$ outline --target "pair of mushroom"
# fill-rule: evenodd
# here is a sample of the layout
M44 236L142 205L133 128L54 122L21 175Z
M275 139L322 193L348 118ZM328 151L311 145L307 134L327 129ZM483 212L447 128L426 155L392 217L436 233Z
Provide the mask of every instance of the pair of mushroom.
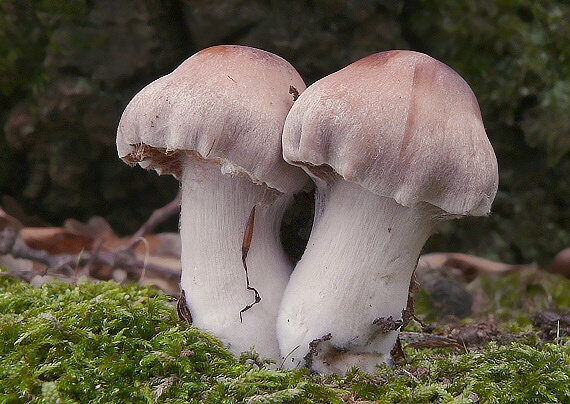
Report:
M322 79L307 88L296 70L284 59L265 51L243 46L216 46L194 54L171 73L148 85L136 95L123 112L117 135L118 154L124 161L173 175L181 181L182 288L194 325L214 333L237 355L253 346L260 355L291 367L307 365L314 371L344 373L354 365L370 373L378 363L388 363L407 301L410 279L423 245L440 220L461 216L487 214L498 187L497 162L483 126L477 101L466 82L450 68L426 55L409 51L386 51L366 57ZM315 220L306 250L294 270L280 245L279 230L283 213L292 201L292 195L310 184L310 178L316 185ZM247 258L247 274L242 261L243 230L251 218L255 223Z

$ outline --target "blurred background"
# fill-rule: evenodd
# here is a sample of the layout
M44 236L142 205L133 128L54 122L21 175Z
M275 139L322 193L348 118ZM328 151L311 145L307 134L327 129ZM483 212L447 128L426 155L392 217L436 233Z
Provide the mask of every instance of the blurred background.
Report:
M125 105L147 83L169 72L197 50L217 44L244 44L274 52L294 64L308 85L368 54L391 49L411 49L424 52L448 64L467 80L479 100L487 132L498 156L500 171L499 191L490 217L449 222L429 240L424 251L461 251L511 263L536 263L545 267L557 252L570 245L570 3L562 0L402 0L374 1L310 0L305 1L233 0L1 0L0 9L0 206L30 226L48 223L59 226L67 217L85 221L94 215L103 216L119 234L132 234L148 217L153 210L171 201L177 193L178 181L125 165L116 155L115 142L116 128ZM175 218L164 227L176 230Z

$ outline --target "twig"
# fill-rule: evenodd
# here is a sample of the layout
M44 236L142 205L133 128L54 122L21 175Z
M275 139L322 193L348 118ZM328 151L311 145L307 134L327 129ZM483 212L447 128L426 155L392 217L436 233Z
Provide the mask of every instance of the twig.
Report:
M406 342L408 347L415 347L438 348L452 348L460 350L466 352L467 348L459 343L457 340L437 335L423 333L411 332L401 332L399 335L400 340Z
M67 254L60 254L52 255L44 250L37 250L29 247L17 237L17 233L11 228L5 228L0 233L0 245L5 246L0 252L1 256L8 254L15 258L19 258L31 260L42 264L46 266L48 270L57 271L61 269L70 269L73 274L73 267L84 265L106 265L112 268L120 268L132 271L137 271L145 266L145 263L137 258L132 251L128 251L123 249L110 251L95 251L92 253L84 252L75 255ZM179 271L165 266L150 263L146 263L146 269L160 273L168 277L179 276Z
M80 272L81 275L85 275L89 273L88 269L93 265L93 257L97 255L100 251L105 241L105 238L101 238L97 244L95 246L92 251L91 257L92 259L85 264L82 268ZM79 268L79 264L78 262L78 266ZM77 274L76 272L76 276L77 278ZM83 253L84 251L80 252Z
M132 249L139 241L143 236L153 231L156 227L175 214L179 213L181 200L181 192L179 191L175 198L171 202L164 206L153 211L153 212L147 221L132 235L131 240L125 249Z
M150 249L149 245L148 240L141 236L140 241L144 244L145 248L145 254L142 268L141 273L139 280L139 283L144 278L146 269L147 267Z
M30 247L18 237L19 232L16 227L6 227L0 231L0 255L10 255L15 258L20 258L30 260L42 264L47 267L40 273L44 276L49 270L52 274L64 270L76 278L78 274L78 268L84 267L80 274L89 275L85 269L97 265L104 265L113 268L119 268L138 273L142 268L143 274L145 269L162 274L166 278L178 277L180 274L178 270L147 262L148 254L148 244L143 236L149 233L171 216L180 211L180 191L173 201L161 208L155 210L148 219L130 239L126 246L113 250L103 250L104 239L100 241L90 252L83 251L78 254L51 254L44 250L37 250ZM147 253L144 260L139 260L134 253L134 248L141 240L146 243Z

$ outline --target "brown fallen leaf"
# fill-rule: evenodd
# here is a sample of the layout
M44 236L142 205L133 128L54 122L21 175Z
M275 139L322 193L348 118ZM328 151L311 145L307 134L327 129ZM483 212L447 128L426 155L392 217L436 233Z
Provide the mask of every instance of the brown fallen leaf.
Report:
M121 249L132 249L138 254L163 255L180 258L180 236L176 233L168 233L150 234L122 237L117 236L108 222L103 218L98 216L94 216L84 223L73 219L66 220L63 227L75 234L84 234L88 235L94 239L94 245L99 245L103 248L108 250ZM136 234L142 233L139 230Z
M83 251L90 251L93 245L94 238L87 234L74 232L63 228L55 227L25 227L20 229L19 236L22 241L31 248L38 250L44 250L51 254L77 254Z
M39 277L41 283L55 278L75 282L79 276L104 280L112 279L119 282L138 282L143 285L153 285L173 296L179 293L179 281L181 270L180 254L181 246L180 237L177 233L146 234L171 215L177 213L179 202L179 196L164 207L157 209L142 227L131 237L118 237L108 222L100 217L93 217L84 223L71 219L67 220L62 227L26 227L15 217L0 208L0 263L9 268L8 274L30 281ZM18 205L12 210L19 210Z
M419 272L431 269L444 267L457 270L457 277L469 282L481 274L505 274L519 270L525 266L508 264L489 260L481 257L460 253L431 253L420 256L416 271Z
M86 234L90 236L94 239L106 239L104 238L112 239L117 238L110 224L103 218L99 216L93 216L86 223L73 219L68 219L63 223L63 228L71 232L81 234Z

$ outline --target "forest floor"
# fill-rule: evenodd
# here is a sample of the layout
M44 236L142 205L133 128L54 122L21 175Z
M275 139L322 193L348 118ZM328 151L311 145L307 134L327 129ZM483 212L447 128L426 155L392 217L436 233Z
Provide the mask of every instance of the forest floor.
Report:
M273 403L291 402L404 403L570 403L570 280L532 265L516 266L503 264L461 254L429 254L421 258L415 274L419 288L412 288L415 317L400 334L401 349L395 352L395 366L379 366L375 373L367 374L354 369L344 376L312 374L307 369L281 370L278 364L267 362L251 351L235 359L216 338L184 322L177 316L176 303L180 265L177 250L180 242L174 234L148 234L143 238L118 238L104 222L95 218L86 224L70 222L61 228L19 226L9 216L0 214L0 403L150 402Z

